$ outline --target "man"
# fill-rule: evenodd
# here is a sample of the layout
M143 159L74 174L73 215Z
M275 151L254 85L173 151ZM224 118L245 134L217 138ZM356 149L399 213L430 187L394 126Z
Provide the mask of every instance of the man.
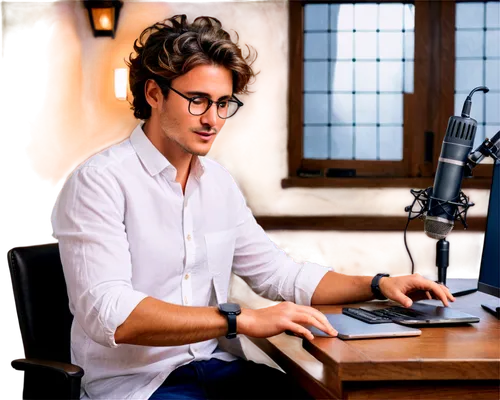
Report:
M134 115L145 122L138 125L128 139L92 157L74 171L65 184L56 203L52 218L54 237L58 238L74 323L71 336L73 362L83 367L82 396L93 398L145 399L258 398L306 398L306 394L282 373L266 366L253 363L222 350L218 338L234 338L237 333L255 337L268 337L288 331L313 340L305 325L312 325L335 337L336 332L323 315L309 305L348 303L373 299L372 277L342 275L314 263L297 264L274 246L252 216L239 189L227 171L213 161L204 158L228 117L232 117L242 104L234 94L248 92L247 85L254 76L250 57L244 58L239 48L215 18L201 17L189 24L184 14L147 28L135 43L129 66ZM396 300L406 306L412 305L410 296L433 295L447 305L453 298L446 288L416 275L402 277L377 277L376 294ZM240 276L259 294L274 300L286 300L278 305L259 310L239 309L238 305L226 304L231 271Z

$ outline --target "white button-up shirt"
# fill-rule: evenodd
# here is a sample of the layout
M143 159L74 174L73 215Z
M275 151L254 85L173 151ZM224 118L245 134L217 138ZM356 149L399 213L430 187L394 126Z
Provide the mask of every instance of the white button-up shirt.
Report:
M147 295L169 303L187 306L209 306L227 301L231 272L241 276L256 293L273 300L286 300L309 305L316 286L329 269L313 263L297 264L274 245L256 222L235 182L227 171L214 161L201 157L194 157L184 194L176 178L176 170L148 139L140 123L128 139L97 154L78 167L66 181L59 195L52 214L53 235L59 242L60 252L69 295L69 307L74 316L71 334L71 360L86 371L82 381L82 396L92 398L147 399L175 368L195 360L215 358L229 361L235 359L234 355L222 351L216 339L186 345L158 347L118 344L114 340L115 331Z

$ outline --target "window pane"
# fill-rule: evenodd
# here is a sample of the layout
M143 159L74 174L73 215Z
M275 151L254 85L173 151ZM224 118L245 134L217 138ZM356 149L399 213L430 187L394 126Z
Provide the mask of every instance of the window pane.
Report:
M491 91L485 94L480 92L476 93L473 98L470 116L478 122L476 134L473 146L477 147L485 140L485 123L495 124L500 121L500 95L498 91L500 87L500 62L498 58L500 54L500 31L491 26L496 24L498 15L494 12L499 9L498 2L487 2L456 3L456 48L455 115L460 115L463 105L468 93L477 86L486 85ZM469 59L460 59L460 57L469 57ZM491 57L497 57L496 61Z
M500 3L498 2L488 2L486 5L486 26L489 28L500 28Z
M409 31L411 32L405 32L404 35L404 56L405 60L414 60L415 56L414 55L415 39L415 35L413 31Z
M500 55L500 30L488 30L486 33L486 57L499 57Z
M482 60L456 60L455 90L458 91L470 92L474 88L483 84L483 69Z
M403 124L403 98L402 94L381 94L379 100L379 116L378 121L382 124L388 123L393 124Z
M381 160L390 160L399 161L403 159L403 130L402 126L394 126L387 127L381 126L379 129L380 157Z
M374 32L355 32L355 58L360 59L369 59L374 60L376 59L377 41L377 34Z
M487 87L491 90L500 90L500 60L488 60L486 64L486 79L485 83Z
M407 30L414 30L415 26L415 6L412 4L406 4L404 8L404 29Z
M347 59L352 60L353 56L353 32L332 32L330 41L331 45L331 49L330 54L332 59Z
M403 27L403 18L404 4L381 4L379 7L379 30L398 30L402 31Z
M373 160L377 159L377 131L376 126L362 127L355 126L355 143L356 159L361 160Z
M352 31L354 27L354 9L353 4L330 4L330 22L332 30L343 30Z
M480 125L478 124L475 138L473 146L474 149L478 147L484 140L486 138L485 133L485 127L484 125Z
M304 44L304 122L308 140L319 138L323 143L315 147L311 144L307 145L308 157L324 158L377 160L382 159L402 159L403 90L413 92L414 26L414 5L395 3L354 3L329 4L306 4ZM384 144L379 142L379 128L384 128ZM329 21L330 33L325 28L325 15ZM329 131L328 141L324 139L325 128ZM307 32L307 29L324 30L324 32ZM377 126L378 122L392 126ZM325 91L325 94L312 93Z
M306 124L310 123L319 124L324 123L328 123L328 95L324 94L309 94L305 93L304 96L304 120Z
M331 62L332 86L332 91L353 91L353 76L354 66L352 62L337 61L339 62Z
M331 127L331 149L330 153L332 159L353 159L353 126L335 126L335 125Z
M491 93L486 94L485 98L486 106L486 124L500 124L500 93L493 93L489 92Z
M326 60L328 58L327 45L328 41L328 37L327 33L305 33L304 36L305 45L304 48L304 55L305 59L322 59Z
M379 91L390 91L403 92L403 79L402 75L403 71L403 63L401 62L381 61L379 64Z
M304 62L304 90L309 91L327 91L328 87L328 62Z
M383 60L384 59L403 59L403 32L379 32L379 58Z
M376 106L377 94L360 94L356 95L355 102L355 120L356 124L365 123L372 123L376 122L377 115L376 114Z
M404 92L407 93L413 93L414 89L414 62L412 61L408 61L403 64L405 64L405 68L404 75L405 73L404 82Z
M353 119L353 94L342 94L334 93L332 100L332 118L331 122L334 124L352 124L354 120Z
M376 91L377 79L377 69L376 62L355 62L355 91Z
M377 28L377 17L378 15L377 4L355 4L354 9L354 28L357 30L371 30L375 31Z
M456 24L457 28L482 28L484 24L484 3L457 3L456 8Z
M304 126L304 157L307 158L320 159L324 159L328 158L328 131L327 126L314 127L312 126Z
M481 30L475 30L471 31L456 31L456 58L467 57L483 57L484 37L484 32Z
M328 5L313 4L309 4L304 7L304 26L306 30L328 30Z

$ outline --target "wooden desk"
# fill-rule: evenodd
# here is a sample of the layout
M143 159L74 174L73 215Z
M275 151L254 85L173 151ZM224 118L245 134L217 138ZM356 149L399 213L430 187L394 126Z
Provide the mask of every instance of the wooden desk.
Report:
M352 340L345 341L335 338L316 338L312 342L282 335L267 339L251 339L256 344L265 351L288 373L292 375L316 398L363 399L500 399L500 321L482 309L480 303L494 298L478 293L457 298L452 307L481 317L480 323L463 326L422 328L422 335L418 337ZM342 306L317 306L323 313L340 313ZM309 354L304 354L299 347L300 341ZM314 356L320 363L316 364L310 355Z

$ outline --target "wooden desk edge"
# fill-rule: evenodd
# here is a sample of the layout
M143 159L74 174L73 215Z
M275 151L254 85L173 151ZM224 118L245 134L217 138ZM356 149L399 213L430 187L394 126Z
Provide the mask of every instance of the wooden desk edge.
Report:
M367 361L335 363L325 354L311 344L308 340L303 340L303 348L324 364L327 369L332 369L341 381L369 381L430 380L461 380L465 379L470 380L500 380L500 360L465 360L461 361L453 360L439 360L423 362L419 360L401 361L396 361L366 362ZM378 373L377 365L384 365L384 375ZM391 372L390 376L387 375L387 366L390 366ZM455 374L457 370L461 371L460 375Z
M326 399L339 398L339 394L333 393L331 386L327 385L328 377L328 373L323 373L319 380L313 376L312 372L297 362L297 360L288 355L286 349L273 343L273 338L258 338L248 337L248 339L269 356L285 371L298 381L299 385L305 389L316 399ZM304 349L300 349L304 351L304 356L311 355ZM301 339L289 337L289 340L299 340ZM290 346L290 352L297 351ZM323 372L324 370L323 365L318 365ZM282 339L285 339L286 335L282 333Z

